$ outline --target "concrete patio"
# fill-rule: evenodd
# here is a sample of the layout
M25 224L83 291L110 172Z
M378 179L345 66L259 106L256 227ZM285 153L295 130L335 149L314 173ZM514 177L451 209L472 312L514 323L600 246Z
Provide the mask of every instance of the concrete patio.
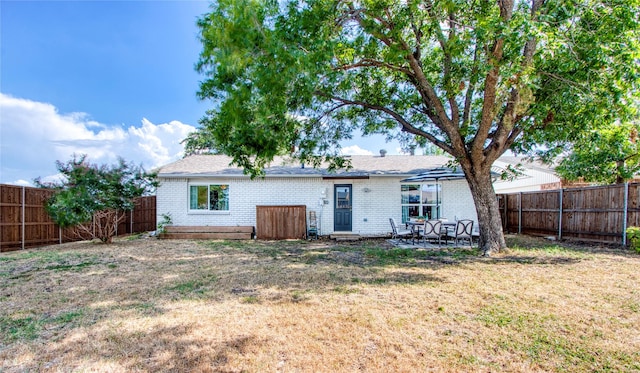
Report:
M406 248L421 249L419 248L431 249L448 248L446 249L465 248L470 248L468 242L461 242L456 246L454 241L450 240L446 241L443 240L439 246L437 242L431 241L427 241L426 244L422 241L415 240L413 244L411 239L407 240L403 239L388 239L387 241L395 247L402 248ZM477 247L477 241L474 240L472 247Z

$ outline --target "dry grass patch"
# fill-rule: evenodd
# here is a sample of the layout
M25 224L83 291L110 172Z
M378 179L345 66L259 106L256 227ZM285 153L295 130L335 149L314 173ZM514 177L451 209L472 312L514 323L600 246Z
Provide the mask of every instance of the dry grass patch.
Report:
M494 258L480 258L473 249L393 249L382 239L342 245L326 241L300 242L121 240L110 246L85 242L0 254L0 372L41 371L343 371L640 371L640 256L621 250L551 243L533 238L509 237L511 250Z

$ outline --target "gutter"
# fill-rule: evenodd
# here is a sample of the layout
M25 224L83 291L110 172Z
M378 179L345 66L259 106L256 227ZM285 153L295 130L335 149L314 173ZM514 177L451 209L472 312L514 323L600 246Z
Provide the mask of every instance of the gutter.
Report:
M268 175L256 177L256 179L281 178L320 178L324 180L339 179L366 179L382 177L407 178L407 177L416 176L413 174L377 174L355 175L338 175L316 174L305 175L297 174L292 174L288 175L284 174L277 174L275 175ZM170 174L158 174L158 178L170 179L185 178L189 179L200 178L241 178L250 179L250 175L240 174L208 174L210 173L197 174L179 173L181 174L172 173Z

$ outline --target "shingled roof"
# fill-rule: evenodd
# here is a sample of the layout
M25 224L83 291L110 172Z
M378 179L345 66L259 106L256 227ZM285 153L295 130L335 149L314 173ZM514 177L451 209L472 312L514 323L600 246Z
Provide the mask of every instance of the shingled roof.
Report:
M373 156L365 155L354 155L346 158L350 160L352 168L348 170L341 170L331 173L325 168L314 169L308 165L304 167L298 162L293 161L289 158L282 157L275 159L265 171L266 176L280 177L287 176L326 177L336 176L345 177L380 176L407 176L416 175L444 165L452 159L446 156L422 156L400 155ZM231 157L220 155L193 155L159 168L159 177L199 177L244 176L243 169L230 165Z

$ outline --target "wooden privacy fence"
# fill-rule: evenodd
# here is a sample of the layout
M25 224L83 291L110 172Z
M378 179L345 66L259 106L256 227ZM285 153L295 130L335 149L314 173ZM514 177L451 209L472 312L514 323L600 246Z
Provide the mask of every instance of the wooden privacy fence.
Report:
M503 227L507 232L537 235L553 236L559 239L569 238L597 242L626 244L626 228L632 226L640 226L640 183L627 183L604 186L566 189L498 195L502 216Z
M77 237L72 229L61 229L52 221L44 208L44 204L54 191L44 189L0 184L0 252L22 249L32 247L76 241L87 237ZM118 226L118 234L125 234L156 230L156 196L150 196L137 199L133 211L122 213L126 215L126 220Z
M292 206L256 206L256 238L266 240L293 239L306 239L306 205L294 205Z

